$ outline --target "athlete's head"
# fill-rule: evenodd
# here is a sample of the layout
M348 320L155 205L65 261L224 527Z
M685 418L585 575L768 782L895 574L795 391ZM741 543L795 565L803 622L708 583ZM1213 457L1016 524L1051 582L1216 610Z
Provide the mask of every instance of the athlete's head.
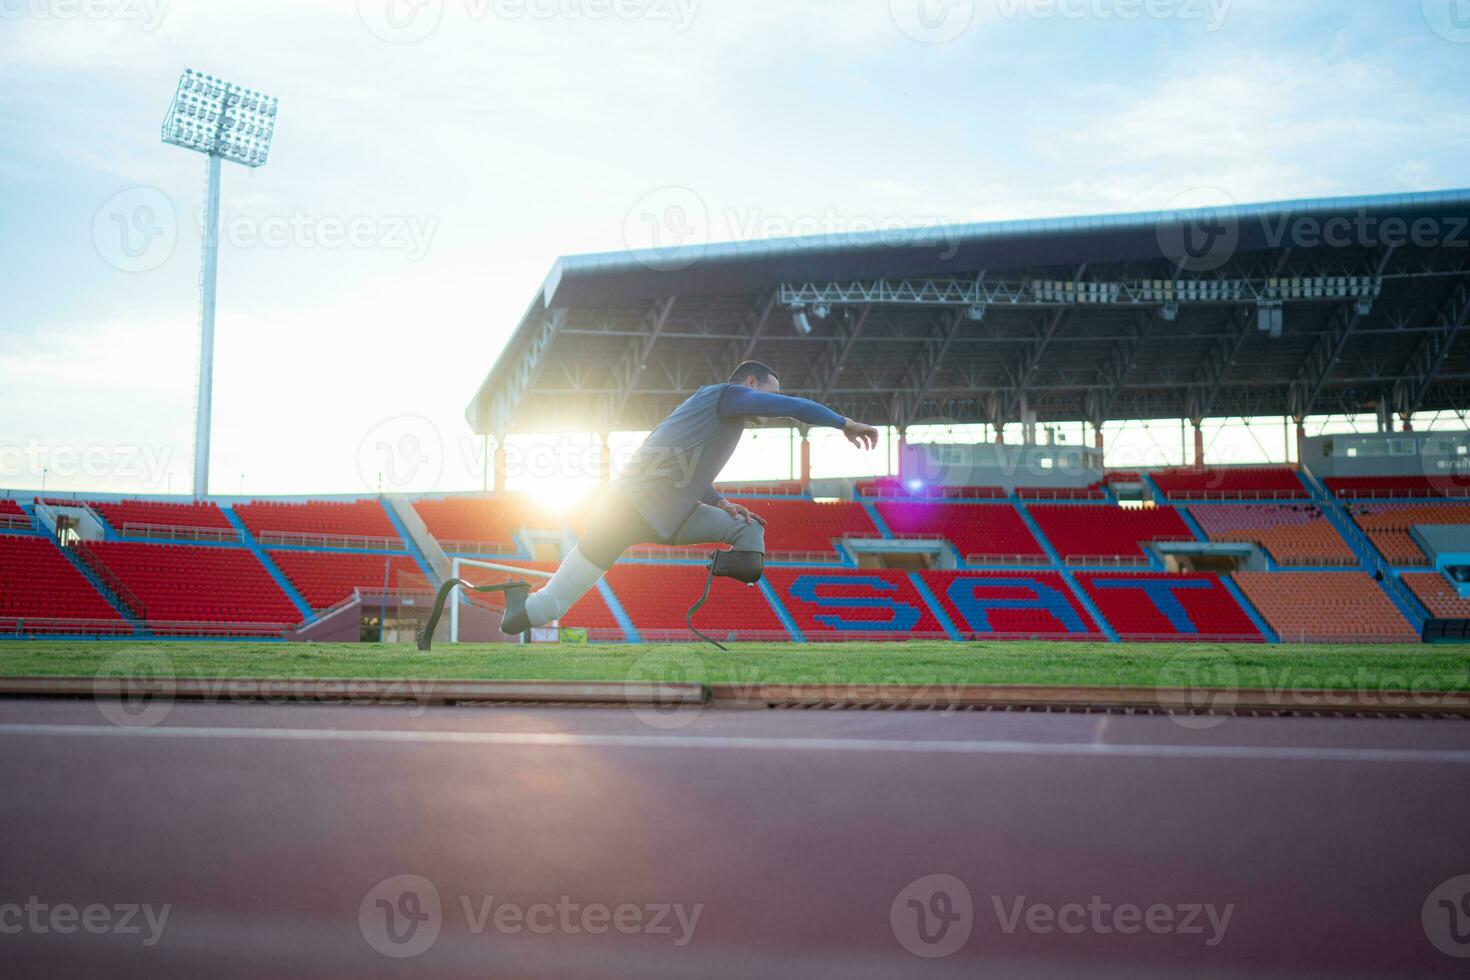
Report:
M736 368L729 378L729 383L744 386L767 393L779 393L780 387L779 379L773 369L759 361L746 361Z

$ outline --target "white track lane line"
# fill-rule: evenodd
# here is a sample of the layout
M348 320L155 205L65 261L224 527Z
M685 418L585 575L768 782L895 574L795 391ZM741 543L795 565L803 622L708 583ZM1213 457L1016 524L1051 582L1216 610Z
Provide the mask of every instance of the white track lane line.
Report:
M808 738L468 732L447 731L230 728L168 726L133 728L104 725L2 724L0 736L83 737L397 743L531 747L809 751L814 752L868 752L914 754L1092 756L1157 759L1227 759L1253 761L1470 764L1470 750L1436 750L1264 746L1200 746L1087 743L1041 743L1010 741L984 741Z

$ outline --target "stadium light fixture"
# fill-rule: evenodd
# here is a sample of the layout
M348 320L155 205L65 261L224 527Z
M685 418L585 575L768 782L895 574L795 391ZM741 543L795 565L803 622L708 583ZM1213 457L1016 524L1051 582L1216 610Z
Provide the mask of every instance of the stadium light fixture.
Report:
M805 336L812 334L812 326L804 305L798 304L792 307L792 320L794 328L798 334Z
M254 169L266 164L277 120L278 99L191 69L185 69L162 126L162 141L207 155L208 159L200 306L201 336L196 416L194 494L198 499L208 495L212 397L212 379L219 228L221 161L228 160Z

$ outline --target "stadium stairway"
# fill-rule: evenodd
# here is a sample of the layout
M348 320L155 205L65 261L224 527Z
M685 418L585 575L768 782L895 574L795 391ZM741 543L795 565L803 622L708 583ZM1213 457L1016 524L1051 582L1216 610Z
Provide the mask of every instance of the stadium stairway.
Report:
M146 629L144 624L129 607L85 562L78 559L72 549L61 547L51 535L44 535L61 553L69 564L75 568L125 621L133 631L135 636L145 635Z
M429 581L437 587L442 580L442 576L437 575L413 536L409 531L396 508L384 497L380 501L389 521L402 541L407 552L414 560Z
M233 506L227 503L221 503L220 509L232 526L239 532L242 544L248 549L290 600L300 613L303 620L309 620L315 613L305 599L264 550L241 518L234 511Z
M1018 511L1023 521L1046 553L1052 567L1060 574L1070 590L1079 600L1088 614L1105 634L1110 642L1117 643L1121 641L1116 631L1103 615L1092 599L1080 585L1045 534L1040 525L1030 513L1027 504L1013 490L1010 495L1011 503Z
M1299 475L1321 512L1343 538L1360 562L1362 570L1377 580L1380 586L1412 626L1421 632L1428 617L1424 608L1397 576L1395 571L1382 556L1333 494L1304 468Z
M626 641L633 644L641 643L641 637L631 618L611 587L605 577L597 579L596 586L601 596L624 634Z
M762 593L793 641L805 643L805 637L777 591L771 585L767 579L763 578L756 584Z

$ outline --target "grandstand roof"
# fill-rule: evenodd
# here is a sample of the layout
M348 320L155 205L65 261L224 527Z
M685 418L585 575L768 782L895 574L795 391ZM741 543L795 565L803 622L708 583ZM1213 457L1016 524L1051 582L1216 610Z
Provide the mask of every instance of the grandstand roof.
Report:
M696 387L722 379L740 359L755 357L776 367L785 392L821 399L848 415L880 424L908 425L931 421L1012 423L1030 411L1043 421L1318 414L1373 411L1380 403L1402 412L1470 407L1470 344L1470 190L1310 200L1166 212L1001 222L568 256L556 262L466 413L479 433L649 429ZM792 323L794 310L805 309L813 330L803 336Z

